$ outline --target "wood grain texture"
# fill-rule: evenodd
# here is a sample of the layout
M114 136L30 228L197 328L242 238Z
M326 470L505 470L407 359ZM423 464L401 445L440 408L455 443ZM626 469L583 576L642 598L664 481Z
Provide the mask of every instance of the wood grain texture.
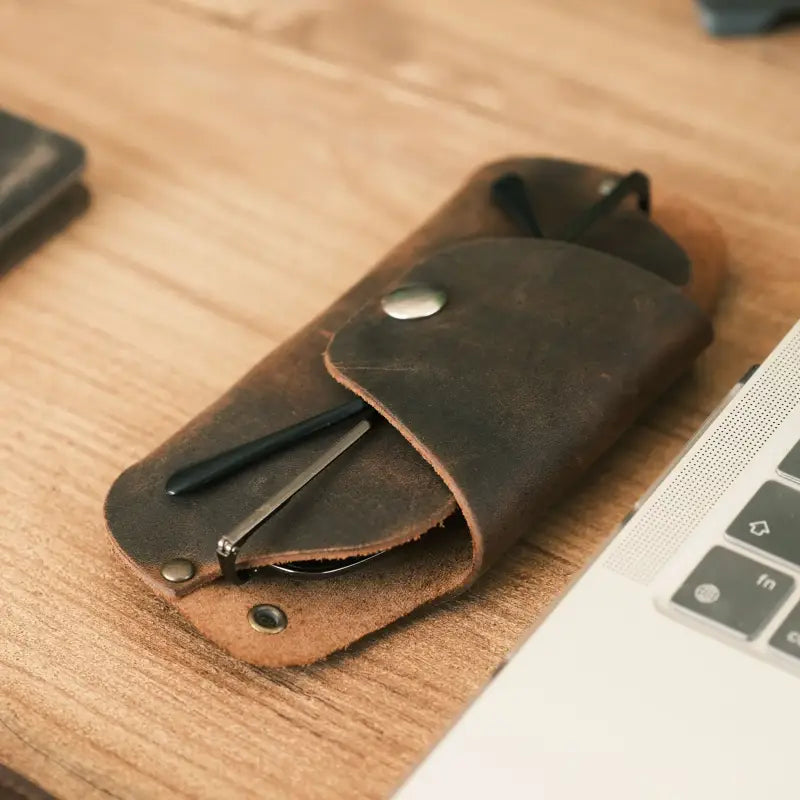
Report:
M278 0L5 0L0 3L0 97L4 106L76 135L90 148L94 207L85 218L0 280L0 687L0 759L63 798L384 797L445 728L506 653L740 374L769 351L800 313L800 110L797 103L798 31L752 40L714 42L699 32L689 3L659 0L598 3L585 0L461 0L330 0L287 4ZM731 250L731 277L719 312L717 341L700 363L583 482L579 491L532 530L472 592L311 668L268 671L248 667L222 655L143 588L114 558L103 530L101 502L113 478L208 403L263 354L324 306L442 200L476 164L510 152L550 154L648 171L658 195L683 193L718 218Z

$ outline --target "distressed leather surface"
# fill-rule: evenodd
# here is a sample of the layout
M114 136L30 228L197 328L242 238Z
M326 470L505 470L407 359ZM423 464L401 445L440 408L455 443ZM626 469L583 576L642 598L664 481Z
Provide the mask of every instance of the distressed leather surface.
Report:
M707 314L718 290L723 250L716 227L702 215L666 208L666 232L629 203L596 224L577 246L521 238L489 200L490 181L511 168L523 174L545 233L557 233L571 216L596 201L598 184L613 174L601 169L541 159L515 159L490 165L475 174L439 212L318 318L268 356L216 403L116 481L105 503L109 528L121 554L150 586L172 601L204 634L240 658L266 666L309 662L342 647L419 606L462 588L548 504L710 340ZM332 579L304 583L264 569L241 588L219 582L214 549L218 538L327 448L342 430L331 431L198 495L174 498L163 493L164 480L178 467L314 414L351 397L339 381L377 405L387 418L249 540L238 561L243 566L394 550L355 572ZM444 311L426 321L400 323L377 314L378 299L407 274L446 284L450 300ZM254 602L276 603L287 611L289 626L273 637L252 631L245 618ZM160 578L160 564L175 556L190 558L198 568L194 579L176 587ZM500 474L480 459L499 451L507 441L527 443ZM545 402L547 390L570 399L557 412ZM525 371L549 373L526 381Z
M403 280L444 288L450 301L435 316L416 320L396 320L385 315L376 299L337 332L327 351L327 365L337 379L380 411L433 467L454 496L473 536L473 576L490 563L621 434L642 408L669 385L712 338L710 318L668 282L621 259L574 244L528 239L497 241L492 239L455 245L419 263Z

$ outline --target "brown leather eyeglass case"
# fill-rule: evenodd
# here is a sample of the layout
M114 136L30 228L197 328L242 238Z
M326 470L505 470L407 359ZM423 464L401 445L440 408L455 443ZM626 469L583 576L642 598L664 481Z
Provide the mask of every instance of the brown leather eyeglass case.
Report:
M116 480L105 503L109 529L120 553L151 588L172 603L199 631L237 657L262 666L306 664L340 649L419 607L465 589L520 535L531 530L537 519L712 340L711 313L723 275L724 249L718 229L704 214L682 202L656 204L652 220L631 198L596 220L573 242L525 236L491 198L496 179L511 172L520 178L546 238L564 230L622 176L595 167L546 159L521 158L490 164L473 175L446 205L320 316L269 355L213 405ZM376 425L254 533L239 555L238 567L252 571L243 584L224 581L216 556L217 541L329 447L343 431L336 426L198 493L172 498L163 490L168 477L179 468L342 403L357 394L379 414ZM409 283L438 288L447 298L439 313L417 320L387 316L380 301L395 287ZM268 565L346 558L381 553L354 569L313 581L278 571ZM272 636L252 624L251 608L263 604L279 608L286 617ZM162 566L177 557L191 563L190 576L177 583L163 578Z

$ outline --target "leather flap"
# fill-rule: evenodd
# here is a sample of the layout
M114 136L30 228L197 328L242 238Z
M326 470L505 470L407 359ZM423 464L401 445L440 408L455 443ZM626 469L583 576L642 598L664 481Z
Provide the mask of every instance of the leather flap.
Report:
M474 541L473 576L502 552L630 423L649 401L666 388L711 340L710 319L671 284L623 260L578 245L535 239L483 240L455 245L422 260L402 281L442 288L449 299L441 312L423 319L399 320L386 316L376 298L336 333L327 351L327 366L335 378L380 411L434 469L453 494L469 526Z

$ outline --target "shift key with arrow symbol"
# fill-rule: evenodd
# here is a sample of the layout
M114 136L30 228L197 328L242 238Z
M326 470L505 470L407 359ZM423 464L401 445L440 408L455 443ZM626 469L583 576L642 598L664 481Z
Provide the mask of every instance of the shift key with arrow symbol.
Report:
M749 529L751 534L757 536L761 536L769 534L771 532L768 524L766 520L761 520L757 521L749 522Z
M728 537L779 558L796 566L800 566L800 492L776 481L768 481L760 488L734 520L726 531Z

